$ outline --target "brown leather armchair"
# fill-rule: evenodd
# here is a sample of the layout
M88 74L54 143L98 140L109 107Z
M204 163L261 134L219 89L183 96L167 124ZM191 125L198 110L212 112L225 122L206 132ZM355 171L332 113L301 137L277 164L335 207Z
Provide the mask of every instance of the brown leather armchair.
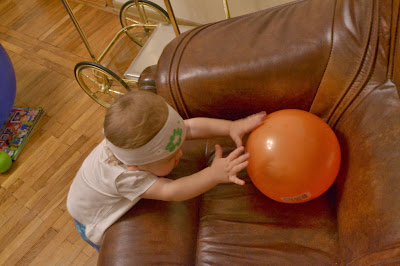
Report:
M157 93L161 95L185 117L204 116L231 119L237 119L262 110L269 112L289 108L307 110L323 118L334 130L340 142L342 154L342 166L335 184L321 197L303 204L285 204L273 201L262 194L253 186L245 171L240 174L247 184L243 187L231 184L219 185L198 198L184 202L169 202L142 200L117 222L107 230L99 257L99 265L264 265L269 264L318 265L342 264L347 265L400 264L400 26L400 0L303 0L248 15L202 26L181 35L166 47L155 69L147 69L142 75L141 81L146 88L157 87ZM186 141L183 159L170 178L187 175L202 169L212 160L214 143L220 143L228 153L235 145L228 139Z

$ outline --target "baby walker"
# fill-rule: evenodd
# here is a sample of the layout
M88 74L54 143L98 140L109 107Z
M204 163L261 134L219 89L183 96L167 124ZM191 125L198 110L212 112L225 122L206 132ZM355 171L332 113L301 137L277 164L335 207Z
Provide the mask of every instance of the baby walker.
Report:
M177 25L173 11L169 0L163 0L168 12L158 5L150 1L144 0L131 0L125 3L121 8L119 16L122 27L98 58L95 56L86 36L82 30L67 0L61 0L65 7L79 34L90 55L92 62L85 61L77 63L74 69L75 78L81 87L91 98L104 107L108 108L115 98L131 90L132 85L136 84L141 73L146 67L156 64L164 48L171 40L182 32L194 28L190 26ZM126 34L133 42L141 47L139 52L125 73L124 77L120 77L114 72L102 65L102 61L113 46L123 34ZM227 0L223 0L226 18L230 18Z
M83 61L76 64L74 71L75 77L77 81L84 91L94 100L104 107L108 107L115 97L123 94L127 91L131 90L128 85L136 84L138 79L131 76L122 78L106 67L101 64L106 55L122 35L125 34L137 45L142 46L147 42L152 34L160 23L170 24L170 19L168 14L163 8L152 2L145 0L132 0L127 2L121 7L120 14L120 20L122 27L105 49L99 57L95 56L86 36L82 30L67 0L62 0L63 3L77 30L90 55L92 62ZM148 65L152 64L149 61Z

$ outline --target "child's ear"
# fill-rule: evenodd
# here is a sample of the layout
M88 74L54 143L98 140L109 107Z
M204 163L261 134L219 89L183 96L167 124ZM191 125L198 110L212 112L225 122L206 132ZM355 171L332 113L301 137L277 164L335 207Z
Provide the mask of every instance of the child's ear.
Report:
M126 165L128 169L128 170L133 171L135 171L139 170L138 166L132 165Z

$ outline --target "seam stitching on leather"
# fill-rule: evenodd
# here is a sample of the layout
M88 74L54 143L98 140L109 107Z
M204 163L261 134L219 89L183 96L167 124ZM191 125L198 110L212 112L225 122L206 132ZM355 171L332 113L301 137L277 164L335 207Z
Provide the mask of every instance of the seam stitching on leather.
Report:
M373 1L374 0L370 1L370 5L372 5L371 11L369 15L368 21L370 21L369 32L367 41L364 48L364 52L359 63L357 66L356 72L353 77L349 85L346 90L344 90L338 99L329 113L327 120L329 125L332 126L331 121L331 120L334 115L338 110L342 104L342 102L346 100L346 97L350 91L351 91L354 84L358 77L358 75L362 69L365 61L366 52L368 51L369 41L371 36L371 32L373 25L373 20L374 8Z
M168 65L167 78L167 83L168 91L173 101L175 109L177 109L179 113L179 111L176 100L173 93L172 88L172 86L170 78L172 69L172 65L175 57L175 55L179 46L179 43L175 48L172 54L171 59Z
M390 52L390 58L388 64L390 64L388 68L390 71L388 74L388 79L393 79L394 75L395 63L396 47L397 43L399 40L398 38L400 29L399 25L400 19L400 10L397 10L397 19L392 20L394 19L392 18L391 24L392 23L391 27L396 27L396 28L393 35L394 41L390 41L390 44L394 47L391 47ZM394 3L392 3L392 16L395 16L394 15L394 8L400 9L400 4L398 3L396 7L393 7Z
M189 42L199 33L205 29L217 23L219 22L216 22L216 23L208 24L200 27L195 30L192 31L185 39L185 41L182 41L179 45L179 53L177 53L177 58L173 61L176 61L175 71L174 71L173 75L170 75L170 79L172 79L174 83L173 92L175 96L176 94L176 100L179 105L180 110L185 114L186 118L189 118L190 116L186 106L184 103L182 93L180 89L178 76L181 59L186 48Z
M373 254L378 253L384 252L392 250L399 249L400 247L399 245L396 246L388 248L378 251L366 253L362 255L359 256L351 261L352 262L347 263L347 265L349 265L355 263L356 261Z
M331 46L329 56L328 56L324 71L322 77L320 81L317 89L313 97L313 101L310 107L310 111L312 109L315 99L316 95L317 95L322 82L326 73L333 51L334 33L335 17L336 15L337 1L335 1L334 6L334 12L332 17L331 36Z
M368 38L368 45L363 61L356 77L343 97L338 106L336 110L329 119L330 125L334 127L338 122L342 116L359 97L359 96L372 74L373 67L376 61L376 55L378 51L379 33L379 2L375 2L377 6L373 8L375 9L376 18L372 18L369 40ZM359 74L365 71L367 75L362 79ZM367 49L372 46L370 45L375 46L375 49ZM361 83L356 88L355 84L356 82Z
M185 36L180 41L175 48L172 54L171 59L169 62L168 66L167 79L167 84L169 93L173 101L175 109L177 109L180 114L185 113L186 117L187 116L186 112L182 109L174 92L175 90L173 86L174 84L173 83L175 80L171 74L173 71L172 65L173 66L176 60L176 56L182 44L182 43L186 42L186 39L190 37L193 32L199 31L202 27L203 26L198 26L200 27L194 29Z
M177 92L179 90L176 88L178 85L178 80L176 77L178 72L177 68L173 69L173 68L177 63L179 66L179 61L181 57L181 56L178 57L179 53L182 53L181 48L182 44L188 42L187 38L188 39L190 40L192 35L195 34L192 32L198 32L200 27L195 29L188 33L188 35L180 41L175 50L172 59L170 63L170 71L168 74L168 79L170 86L170 92L173 97L175 103L178 110L183 116L184 113L185 118L189 118L187 111L183 105L182 102L182 98L181 100L182 95Z
M370 28L370 32L362 62L361 63L356 75L348 89L346 91L329 118L328 122L330 126L334 127L342 115L357 98L372 74L372 68L375 63L376 59L376 55L378 47L379 31L379 3L375 2L377 7L373 7L371 18L372 20ZM360 73L364 72L366 73L365 77L361 77ZM369 49L371 45L377 47L374 49ZM356 85L357 82L361 85Z

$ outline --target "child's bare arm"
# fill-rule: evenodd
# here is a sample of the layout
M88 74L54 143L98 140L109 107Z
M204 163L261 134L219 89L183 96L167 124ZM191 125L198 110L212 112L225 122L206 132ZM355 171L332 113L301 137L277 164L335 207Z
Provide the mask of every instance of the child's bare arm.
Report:
M242 146L242 137L257 127L261 125L266 115L265 111L255 114L239 120L233 121L219 119L203 118L194 118L185 120L185 125L187 129L187 139L209 138L213 137L224 136L230 136L235 142L238 147Z
M227 183L232 182L241 185L245 182L236 176L238 172L244 169L248 163L249 154L242 154L244 150L242 146L236 149L225 158L222 157L222 150L220 146L216 144L216 150L215 157L211 166L204 169L192 175L173 180L165 178L161 178L154 183L146 192L141 195L142 198L170 201L183 201L195 197L204 193L220 183Z

